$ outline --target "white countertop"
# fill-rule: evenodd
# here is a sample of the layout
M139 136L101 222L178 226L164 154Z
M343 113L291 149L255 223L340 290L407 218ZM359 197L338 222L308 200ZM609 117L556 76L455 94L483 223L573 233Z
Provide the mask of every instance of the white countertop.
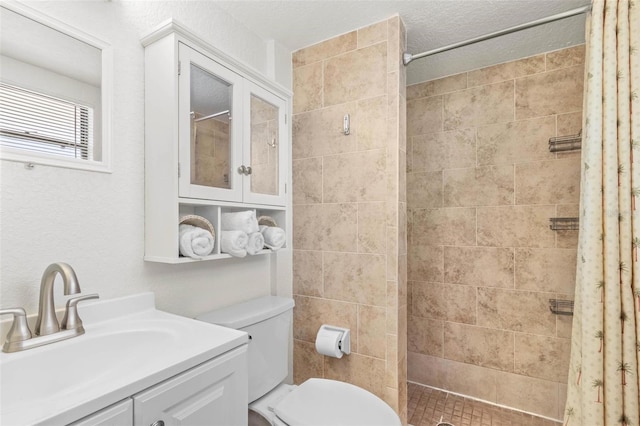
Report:
M84 335L36 348L14 353L0 353L0 424L4 426L18 426L36 424L67 424L95 412L219 355L247 343L247 333L167 313L156 309L152 292L137 295L79 305L79 313L86 331Z

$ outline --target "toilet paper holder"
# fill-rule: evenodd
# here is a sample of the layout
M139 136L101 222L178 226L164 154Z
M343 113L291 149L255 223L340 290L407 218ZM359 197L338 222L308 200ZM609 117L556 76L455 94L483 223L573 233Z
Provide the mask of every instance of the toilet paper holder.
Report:
M318 335L322 334L323 330L333 332L337 332L341 333L338 342L338 347L341 352L349 356L350 352L350 329L346 328L339 327L323 324L318 331Z

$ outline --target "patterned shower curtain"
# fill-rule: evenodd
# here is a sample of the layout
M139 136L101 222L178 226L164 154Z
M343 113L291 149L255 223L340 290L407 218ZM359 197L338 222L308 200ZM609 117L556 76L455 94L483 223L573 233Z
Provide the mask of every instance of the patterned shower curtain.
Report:
M640 425L639 379L640 347L640 156L640 0L593 0L591 16L587 21L587 48L583 126L579 244L570 370L564 424L578 426Z

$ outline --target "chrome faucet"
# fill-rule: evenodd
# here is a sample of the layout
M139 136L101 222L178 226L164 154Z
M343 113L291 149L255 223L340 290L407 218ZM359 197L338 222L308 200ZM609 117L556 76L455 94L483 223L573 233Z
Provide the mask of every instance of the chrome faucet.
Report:
M64 294L68 295L80 293L80 289L76 275L72 267L65 263L53 263L47 267L43 274L41 281L38 316L35 328L35 334L41 336L52 334L61 330L56 316L55 309L53 288L56 272L62 276L64 284Z
M85 300L98 298L97 293L68 299L61 329L55 311L53 287L57 272L62 276L64 284L64 295L79 294L80 289L76 275L71 266L65 263L53 263L47 267L42 277L40 290L39 311L35 331L35 336L32 335L27 324L26 315L23 308L0 309L0 315L11 314L15 318L2 348L3 352L15 352L33 348L82 335L85 331L81 320L78 315L77 308L78 303Z

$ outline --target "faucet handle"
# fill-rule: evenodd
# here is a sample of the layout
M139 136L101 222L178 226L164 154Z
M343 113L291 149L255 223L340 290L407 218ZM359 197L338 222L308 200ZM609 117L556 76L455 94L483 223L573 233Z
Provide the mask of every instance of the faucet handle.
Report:
M7 335L5 343L3 347L3 351L8 352L8 349L11 343L22 341L30 339L32 335L27 323L26 314L24 308L11 308L0 310L0 315L7 314L13 314L13 323Z
M99 294L91 294L72 298L67 301L65 314L63 318L61 327L63 330L67 330L74 329L81 333L85 332L81 321L77 311L77 306L79 302L86 300L99 298Z

